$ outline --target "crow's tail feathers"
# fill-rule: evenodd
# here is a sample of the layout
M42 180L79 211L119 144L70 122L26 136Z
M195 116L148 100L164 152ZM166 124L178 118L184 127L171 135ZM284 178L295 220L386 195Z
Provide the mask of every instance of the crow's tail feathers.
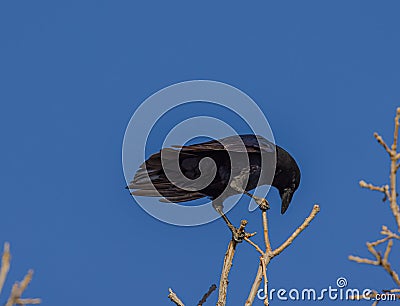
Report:
M164 202L172 202L176 203L189 201L205 197L205 195L196 191L190 191L182 189L173 184L166 176L163 167L167 167L171 164L173 160L176 160L176 155L177 150L169 149L163 149L163 164L161 161L161 151L151 156L141 165L139 170L136 173L133 179L126 188L130 190L132 195L154 197L164 197L159 201Z

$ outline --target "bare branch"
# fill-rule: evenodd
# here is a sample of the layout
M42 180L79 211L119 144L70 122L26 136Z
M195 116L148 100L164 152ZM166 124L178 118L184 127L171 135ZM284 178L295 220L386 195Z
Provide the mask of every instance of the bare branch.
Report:
M320 210L320 209L319 205L314 205L314 206L310 214L305 220L302 225L296 229L296 230L283 244L273 251L273 255L276 256L278 255L291 244L294 240L305 228L309 226L310 222L313 220Z
M12 288L12 290L10 296L5 305L6 306L11 306L15 304L15 302L18 298L18 294L19 288L18 283L15 283Z
M184 304L173 291L170 287L169 289L169 293L168 298L178 306L185 306Z
M224 262L222 270L220 279L219 292L217 304L217 306L224 306L226 303L227 289L229 281L228 280L229 273L232 266L233 258L234 256L237 243L236 241L232 239L229 243L224 259ZM247 223L247 221L246 220L242 220L238 232L243 234L246 238L245 233L245 227Z
M315 205L310 213L310 214L305 220L296 230L281 246L274 250L272 250L269 237L268 221L267 214L266 210L262 210L262 217L264 232L264 239L266 247L266 252L262 251L260 247L249 239L244 239L249 243L261 254L259 267L248 297L245 304L247 306L251 306L256 296L258 290L261 284L262 279L264 278L264 289L266 290L265 295L264 305L269 305L268 294L268 286L267 267L270 262L274 257L278 255L293 242L296 237L306 228L315 217L320 210L319 205Z
M263 228L264 234L264 238L266 249L266 253L268 253L272 251L272 250L269 237L268 227L268 223L267 214L266 210L262 210Z
M373 134L376 139L377 140L379 144L381 144L384 148L389 154L389 155L393 155L393 152L392 151L383 139L379 134L375 132L374 134Z
M19 285L20 295L24 292L31 281L32 279L33 274L33 270L29 270L25 277L24 278Z
M207 299L212 293L213 292L216 290L217 287L214 283L203 296L201 300L199 301L197 306L201 306L205 303Z
M366 243L368 250L369 250L371 254L373 254L378 261L379 263L381 260L381 256L375 249L372 243L368 242Z
M382 226L381 234L383 235L387 235L389 237L387 238L393 239L391 238L400 240L400 235L394 233L390 230L389 230L387 226Z
M249 238L245 237L244 240L250 244L263 256L265 254L259 246L251 240Z
M384 268L392 278L395 283L399 286L400 286L400 280L399 276L396 271L395 271L392 269L390 264L389 263L385 263L383 266Z
M271 254L270 252L266 254L260 258L261 262L263 275L264 281L264 286L265 294L264 305L267 306L269 305L269 295L268 282L267 271L267 267L271 259L272 259Z
M9 272L11 256L10 253L10 247L8 242L4 243L4 249L1 262L0 277L0 294L1 294L4 283L8 273Z
M383 260L384 262L388 262L388 258L392 248L393 244L393 240L391 238L388 243L385 251Z
M400 111L400 107L398 107L396 111L395 122L394 134L393 138L394 140L392 145L392 149L395 153L397 151L398 135L399 127Z
M359 183L360 187L369 189L375 191L379 191L385 193L386 186L377 186L370 183L364 182L366 181L362 180Z
M364 258L363 258L356 256L350 255L348 258L349 260L354 261L358 263L362 263L378 266L380 262L372 260Z
M375 247L376 246L377 246L385 242L390 239L392 238L388 236L386 237L385 237L376 241L375 241L371 243L370 244Z
M245 306L251 306L257 294L257 292L261 284L261 283L263 276L263 270L261 260L260 261L256 275L255 279L253 283L248 297L245 303Z
M385 194L385 198L389 199L390 208L397 225L398 231L400 231L400 213L399 206L397 203L397 192L396 188L397 178L396 179L397 172L400 167L400 163L398 161L400 158L400 153L397 152L398 146L398 138L400 123L400 106L396 111L394 131L393 134L393 143L390 148L379 134L375 133L373 135L389 154L390 158L390 170L389 185L385 185L381 187L366 183L365 181L360 181L360 186L372 190L381 192ZM374 242L367 242L367 247L370 253L374 256L376 260L372 260L355 256L349 256L349 259L358 263L363 263L376 266L382 266L386 272L390 275L393 281L400 287L400 280L398 274L390 267L389 258L393 245L393 239L400 240L400 235L389 230L387 226L382 226L381 234L386 236ZM374 248L385 243L387 243L383 256ZM377 301L372 305L377 305L378 301ZM374 292L375 295L379 293Z
M21 297L23 293L26 289L32 279L33 274L33 270L29 270L25 277L24 278L21 282L17 282L13 285L11 293L9 298L5 306L11 306L15 304L21 304L19 305L27 304L30 300L34 302L29 304L40 304L42 300L37 298L33 299L21 299Z
M39 304L41 303L41 299L37 298L32 299L28 298L26 299L17 299L15 303L15 304L20 305L30 305Z

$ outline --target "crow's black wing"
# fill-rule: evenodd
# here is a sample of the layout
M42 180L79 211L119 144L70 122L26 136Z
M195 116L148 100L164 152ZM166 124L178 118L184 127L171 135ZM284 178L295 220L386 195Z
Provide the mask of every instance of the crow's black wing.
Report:
M275 145L264 138L260 136L252 135L238 135L224 138L220 140L214 140L207 142L186 146L174 146L177 150L166 148L153 155L143 163L132 181L127 188L133 189L132 194L143 196L162 196L166 199L173 202L179 202L188 201L204 197L207 195L200 191L191 191L184 190L178 187L166 177L165 172L166 168L173 172L179 169L174 169L176 164L172 162L179 154L179 168L188 179L195 179L200 175L199 166L200 161L205 157L211 157L219 166L229 160L228 152L241 153L275 153ZM221 177L221 170L214 181L221 183L228 178ZM242 171L241 165L235 165L238 169L231 169L234 173ZM228 165L225 172L230 173L230 165ZM161 154L163 151L163 162L161 162Z
M218 140L214 140L202 143L185 146L172 146L178 148L184 152L190 153L191 152L195 153L196 152L204 151L225 150L230 152L245 153L243 152L252 153L275 153L275 144L267 140L261 136L248 134L250 135L237 135L228 137Z

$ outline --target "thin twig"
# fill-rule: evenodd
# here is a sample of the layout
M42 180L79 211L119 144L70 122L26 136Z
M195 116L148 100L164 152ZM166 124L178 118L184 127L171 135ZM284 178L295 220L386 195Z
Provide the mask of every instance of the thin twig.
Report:
M377 246L385 242L390 239L392 238L389 236L388 236L383 238L370 243L371 245L375 247L376 246Z
M25 277L24 278L21 282L17 282L13 285L11 293L9 298L5 306L11 306L15 304L23 305L28 304L39 304L41 303L41 299L36 298L32 299L22 299L21 297L23 293L26 289L30 282L31 282L33 274L33 270L29 270Z
M29 270L25 277L24 278L19 285L19 289L21 292L21 294L25 291L30 282L31 282L33 274L33 270Z
M393 281L398 285L396 286L400 286L400 280L399 276L396 271L394 271L391 267L390 263L386 261L383 261L382 264L381 264L388 274L392 277Z
M371 254L375 256L375 257L378 261L379 262L381 261L381 257L380 253L378 253L372 244L372 243L367 242L366 245Z
M17 299L15 303L15 304L20 305L30 305L39 304L41 303L41 299L37 298L29 298L25 299Z
M205 303L207 299L212 293L212 292L216 290L217 286L214 284L212 285L211 285L207 292L203 295L202 299L199 301L197 306L201 306Z
M266 253L268 253L272 250L269 237L268 228L268 223L267 214L266 210L262 210L263 229L264 233L264 237L266 249Z
M376 139L378 142L378 143L382 145L385 150L390 154L388 155L392 155L392 151L383 139L379 134L375 132L374 134L373 134Z
M312 220L313 220L320 210L320 209L319 205L314 205L314 206L309 216L304 220L303 224L299 226L296 230L283 244L273 251L273 255L276 256L278 255L291 244L294 240L304 229L308 227Z
M367 247L370 252L376 259L377 260L373 260L356 256L349 256L348 259L355 262L367 264L377 266L382 266L385 270L392 278L395 283L399 286L400 286L400 280L398 275L391 267L390 263L388 262L388 258L392 247L393 245L393 240L389 239L384 255L383 259L381 255L381 254L377 252L372 244L373 243L367 243Z
M263 256L265 254L263 250L255 243L251 240L249 238L245 237L244 240L250 244Z
M368 183L363 180L362 179L359 183L360 187L369 189L373 191L379 191L385 193L386 187L388 185L378 186L374 185L370 183Z
M10 268L10 261L11 257L10 252L10 247L8 242L4 243L4 249L1 262L0 277L0 294L1 294L4 283Z
M179 298L173 291L170 287L169 289L169 293L168 298L178 306L185 306L184 304Z
M377 261L371 260L366 258L362 258L357 256L350 255L349 257L348 255L348 259L355 262L359 263L363 263L377 266L379 265L379 262Z
M383 235L387 235L390 238L392 238L400 240L400 235L394 233L390 230L389 230L387 226L382 226L381 234Z
M15 283L12 288L12 290L10 296L5 305L6 306L11 306L15 304L15 302L18 298L19 292L18 288L19 289L18 283Z
M391 238L388 242L384 255L383 261L385 262L389 262L388 261L389 254L392 248L393 244L393 240Z

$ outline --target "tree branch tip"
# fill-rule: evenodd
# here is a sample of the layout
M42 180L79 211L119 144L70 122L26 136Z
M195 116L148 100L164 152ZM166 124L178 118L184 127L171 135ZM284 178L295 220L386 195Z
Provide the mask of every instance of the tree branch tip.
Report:
M197 304L197 306L201 306L205 303L208 298L217 288L216 284L212 284L209 288L207 292L205 293L201 299Z
M168 298L178 306L184 306L184 304L173 291L170 287L169 289L169 293Z
M36 304L41 304L42 302L43 301L39 298L20 298L15 301L17 305L24 305L33 304L31 305Z
M365 188L369 185L363 180L360 180L359 183L360 187Z
M254 236L258 233L256 232L252 232L254 233L246 233L245 236L247 238L249 238Z

